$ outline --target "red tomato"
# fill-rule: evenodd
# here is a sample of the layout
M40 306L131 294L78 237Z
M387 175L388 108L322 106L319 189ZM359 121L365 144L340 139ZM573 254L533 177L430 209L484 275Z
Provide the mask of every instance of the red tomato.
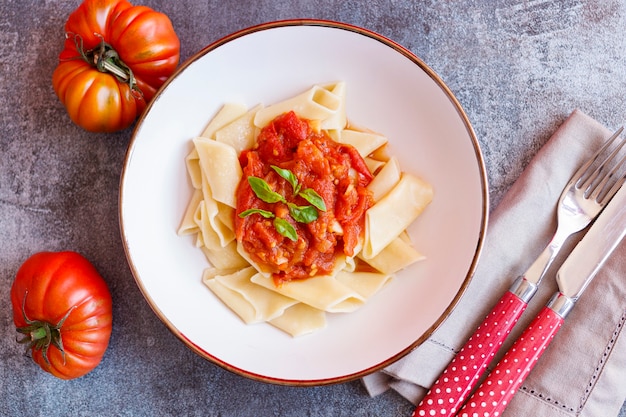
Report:
M11 291L14 322L19 332L25 335L23 342L28 344L33 360L44 370L61 379L73 379L84 375L94 369L100 362L107 348L112 328L112 299L106 283L89 261L77 252L40 252L27 259L17 272Z
M180 59L180 43L169 18L165 15L145 6L134 6L126 0L85 0L69 17L65 25L66 38L64 48L60 54L58 66L53 73L52 84L57 95L66 108L72 121L87 130L97 132L110 132L125 129L141 114L156 92L175 70Z

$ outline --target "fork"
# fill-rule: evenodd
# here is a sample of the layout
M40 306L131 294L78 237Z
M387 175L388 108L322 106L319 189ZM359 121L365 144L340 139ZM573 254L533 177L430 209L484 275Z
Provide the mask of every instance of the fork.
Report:
M550 242L526 271L518 277L442 373L414 411L413 417L431 416L452 417L459 410L479 380L481 376L531 300L544 276L565 242L571 235L580 231L592 222L616 193L624 182L626 177L622 176L616 179L618 169L626 159L626 155L615 163L616 157L626 142L622 139L613 150L601 161L600 156L605 154L623 131L621 126L603 145L595 154L576 171L562 192L557 204L557 228Z

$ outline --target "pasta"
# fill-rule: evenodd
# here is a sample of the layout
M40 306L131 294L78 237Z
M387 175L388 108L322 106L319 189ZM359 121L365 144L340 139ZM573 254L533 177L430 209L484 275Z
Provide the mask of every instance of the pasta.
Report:
M325 86L315 86L301 94L292 98L258 110L254 118L254 124L258 127L262 127L266 125L277 116L288 111L294 111L301 117L306 119L320 121L322 129L342 129L345 125L346 118L345 113L345 83L339 83Z
M346 114L346 85L342 82L314 86L301 94L269 106L258 105L249 109L241 105L228 103L211 119L201 134L191 140L193 147L184 160L193 192L180 223L178 234L182 236L195 236L195 246L202 250L210 264L203 273L202 282L246 324L267 323L295 337L325 328L327 314L351 313L357 310L386 285L398 271L425 258L411 243L406 229L422 212L433 198L433 189L426 181L402 171L397 159L387 154L387 138L380 134L348 125ZM361 194L367 204L364 208L361 232L356 237L341 219L347 216L337 204L327 210L324 201L330 202L327 189L307 190L307 201L317 201L314 218L305 220L291 220L297 233L305 227L298 222L322 222L341 242L337 248L344 248L343 254L331 247L332 262L326 270L314 264L305 269L306 278L276 281L278 272L248 250L241 240L242 213L237 200L243 183L251 180L242 169L241 160L259 145L265 127L287 113L293 113L313 130L326 137L356 165L349 172L353 182L365 185ZM252 209L255 218L249 224L263 222L270 224L280 211L270 212L260 209L268 204ZM276 174L290 181L296 199L301 191L296 172L276 170ZM284 241L288 242L289 233L274 224L275 233L281 233ZM302 237L298 234L290 238L295 248ZM304 208L283 199L286 208ZM322 200L322 206L310 193ZM359 157L352 155L352 148L358 153Z
M245 323L256 323L262 321L272 320L280 316L290 307L298 303L297 301L255 284L251 279L258 273L254 268L249 266L239 270L229 271L208 268L203 275L203 282L223 300L225 304L238 314Z
M408 227L421 213L432 198L432 189L422 180L409 174L403 173L398 181L366 214L365 241L362 255L367 260L376 256Z

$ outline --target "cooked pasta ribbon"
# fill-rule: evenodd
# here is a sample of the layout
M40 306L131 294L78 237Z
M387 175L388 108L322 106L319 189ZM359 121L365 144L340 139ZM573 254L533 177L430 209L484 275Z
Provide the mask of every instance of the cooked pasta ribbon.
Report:
M302 303L298 303L286 309L283 314L274 319L268 321L270 324L289 334L294 337L305 335L323 329L326 325L326 316L325 312L310 306Z
M238 103L226 103L209 122L200 136L215 140L215 133L245 114L248 110L245 105Z
M326 129L343 129L345 126L345 107L344 100L345 94L342 90L342 85L330 84L332 85L322 86L317 85L306 91L294 97L269 106L262 109L257 112L254 119L254 124L258 127L263 127L279 115L289 111L293 111L301 117L307 119L321 122L320 126Z
M385 136L372 132L361 131L349 129L343 129L338 136L338 141L341 143L349 144L357 149L362 157L367 157L373 152L387 143L387 139Z
M247 267L240 270L224 274L219 271L208 269L203 276L203 282L227 305L247 324L268 321L276 318L282 315L286 309L296 304L296 301L280 294L266 289L261 286L252 283L251 278L258 272L252 267Z
M271 278L258 273L251 279L254 283L283 295L297 300L303 303L324 311L338 313L352 312L364 304L366 299L353 289L345 285L338 280L336 276L317 276L313 279L293 280L277 287Z
M229 145L233 148L238 156L243 150L250 149L254 146L257 130L257 128L254 123L254 119L257 112L262 106L259 105L243 114L214 133L216 141Z
M197 137L192 139L199 156L199 162L201 169L205 175L213 197L217 201L221 202L232 207L236 207L235 195L235 191L242 177L242 171L238 159L238 155L235 149L231 146L217 141L201 137Z
M433 197L433 190L430 184L411 174L403 173L397 184L380 200L365 213L365 240L362 255L365 260L371 259L376 256L405 230L421 213L431 201Z

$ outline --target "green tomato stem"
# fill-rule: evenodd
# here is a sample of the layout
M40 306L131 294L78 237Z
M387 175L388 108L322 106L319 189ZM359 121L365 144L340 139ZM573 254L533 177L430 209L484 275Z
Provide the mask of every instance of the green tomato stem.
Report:
M34 328L33 330L29 332L29 337L30 341L35 342L35 341L47 338L48 334L50 334L50 330L46 330L46 326L50 327L51 326L47 323L41 322L41 327Z
M65 354L62 340L61 329L66 320L75 307L71 307L56 325L43 320L32 320L27 317L25 309L27 292L26 291L22 305L22 313L26 326L16 328L17 332L25 335L25 337L17 341L20 343L27 344L26 350L34 349L42 351L42 355L46 363L49 363L48 357L47 353L50 345L54 346L59 349L65 361Z
M81 36L77 34L67 34L66 36L73 36L76 48L83 60L99 71L105 73L109 73L116 77L119 81L129 85L133 94L137 94L143 98L143 94L137 85L136 79L131 68L123 62L116 50L109 44L105 41L103 35L95 34L102 40L94 49L84 50L83 40Z

